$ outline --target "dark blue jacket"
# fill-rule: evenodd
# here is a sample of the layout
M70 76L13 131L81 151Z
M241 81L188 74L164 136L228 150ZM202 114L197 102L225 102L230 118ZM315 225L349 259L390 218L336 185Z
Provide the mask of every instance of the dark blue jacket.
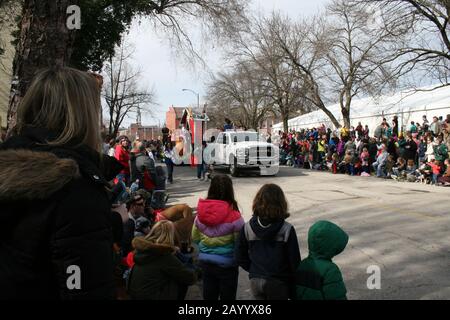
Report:
M253 217L241 230L239 239L236 250L236 259L240 266L250 273L248 277L252 278L277 279L288 282L293 281L296 269L300 263L301 259L297 236L294 227L290 224L282 220L270 223L269 222L259 221L257 217Z
M427 144L422 141L419 145L419 149L418 153L419 157L424 158L426 156Z

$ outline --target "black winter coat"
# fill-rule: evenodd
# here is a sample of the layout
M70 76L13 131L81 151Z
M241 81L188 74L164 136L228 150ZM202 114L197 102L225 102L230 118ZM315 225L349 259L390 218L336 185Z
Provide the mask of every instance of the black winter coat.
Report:
M404 156L405 160L415 160L417 153L417 145L415 141L411 140L408 140L405 145Z
M370 163L374 163L375 162L377 157L377 153L378 149L376 144L374 143L369 143L368 146L368 150L370 157Z
M0 299L40 299L44 300L73 299L110 299L114 298L111 216L110 210L111 205L107 189L108 181L122 168L115 160L108 157L99 162L100 155L87 147L50 147L44 143L52 139L52 135L46 131L34 128L28 128L19 136L13 137L0 146Z

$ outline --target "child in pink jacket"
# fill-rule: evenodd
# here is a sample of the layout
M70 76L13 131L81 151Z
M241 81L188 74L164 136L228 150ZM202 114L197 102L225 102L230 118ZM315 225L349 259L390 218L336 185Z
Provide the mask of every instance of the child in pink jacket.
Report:
M192 238L193 242L198 244L199 250L199 262L202 270L203 284L203 300L235 300L238 282L238 265L235 258L235 244L239 237L239 233L245 223L239 211L234 195L232 180L227 175L218 175L213 178L208 192L208 196L206 200L200 199L198 205L198 213L195 219L192 234Z

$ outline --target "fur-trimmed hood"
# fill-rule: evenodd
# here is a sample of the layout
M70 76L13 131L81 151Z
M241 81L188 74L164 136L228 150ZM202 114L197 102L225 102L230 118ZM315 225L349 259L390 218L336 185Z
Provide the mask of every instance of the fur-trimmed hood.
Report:
M41 152L26 150L19 150L9 149L9 150L0 150L0 201L42 200L46 199L56 192L64 187L70 181L80 176L79 168L76 160L59 158L50 152Z
M161 244L156 244L152 242L147 240L143 237L137 237L133 239L132 244L133 248L137 251L138 254L145 254L145 255L149 254L155 256L161 256L165 255L174 254L177 250L172 246L165 245Z
M72 180L82 176L93 183L106 187L110 187L108 181L112 180L120 171L122 167L115 158L102 155L87 146L74 143L61 146L53 146L48 143L55 135L46 129L31 127L25 127L21 133L10 138L0 145L0 201L45 200L61 189Z

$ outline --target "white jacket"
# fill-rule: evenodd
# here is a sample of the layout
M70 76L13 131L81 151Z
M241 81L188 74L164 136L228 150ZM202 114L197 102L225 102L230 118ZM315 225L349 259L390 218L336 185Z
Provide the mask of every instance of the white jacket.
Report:
M429 162L434 159L435 159L434 152L434 146L437 144L434 142L427 144L427 149L425 154L427 158L428 163Z

